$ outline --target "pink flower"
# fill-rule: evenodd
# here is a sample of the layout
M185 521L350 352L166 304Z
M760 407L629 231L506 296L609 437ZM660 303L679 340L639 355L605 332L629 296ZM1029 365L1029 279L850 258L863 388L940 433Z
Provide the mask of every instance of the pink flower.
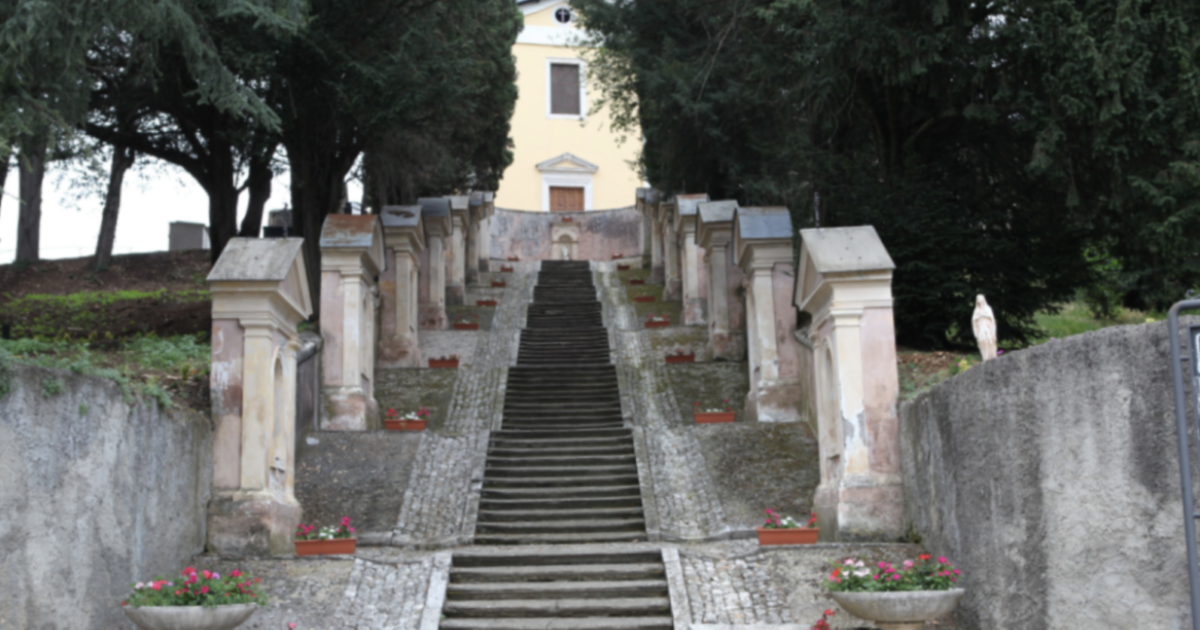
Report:
M914 564L911 560L905 560L903 564L905 568L905 569L909 569L913 568Z
M201 594L206 594L210 591L209 590L208 586L202 586L200 590Z
M945 557L939 557L938 559L939 563L945 564L948 562L947 561Z
M953 571L954 575L959 575L960 573L961 572L957 569L954 569Z
M212 578L212 574L209 570L205 570L202 572L205 578L206 579L210 579Z
M895 581L897 581L901 579L901 576L897 574L895 575L894 575L892 579Z
M288 626L289 630L293 630L296 628L296 624L293 622L289 622Z
M242 575L240 571L238 569L234 569L231 573L230 575L233 577L238 577Z

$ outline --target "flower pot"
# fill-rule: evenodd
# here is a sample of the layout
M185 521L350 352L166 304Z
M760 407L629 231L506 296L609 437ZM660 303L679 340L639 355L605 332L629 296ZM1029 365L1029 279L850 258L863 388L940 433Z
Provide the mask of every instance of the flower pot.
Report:
M454 330L478 330L480 327L480 323L454 323Z
M644 324L646 328L664 328L670 325L670 323L668 320L660 321L651 321L647 320Z
M694 354L688 354L666 355L665 359L667 364L684 363L693 363L695 360L695 355Z
M562 222L573 222L574 219L571 217L562 217Z
M514 257L508 257L507 260L511 262L514 262L519 261L519 257Z
M505 281L492 281L490 285L494 288L503 288L507 286Z
M611 256L613 260L614 260L618 259L622 257L622 253L613 253Z
M459 363L458 359L429 359L429 368L459 368Z
M617 270L620 271L626 271L630 270L630 266L628 265L617 265Z
M357 538L344 538L342 539L320 540L295 540L296 555L301 556L326 555L336 555L355 554Z
M806 527L796 528L760 528L756 528L760 545L786 545L815 544L818 540L819 528L810 528Z
M488 299L484 300L477 300L476 303L477 306L486 307L496 307L498 304L497 300Z
M629 282L630 285L643 285L645 284L645 280L643 279L631 279Z
M503 273L508 273L513 271L513 267L509 266L501 266L500 272Z
M721 423L730 423L735 422L736 412L731 411L729 412L694 412L694 420L696 424Z
M213 607L193 606L147 606L139 607L125 606L121 609L135 625L143 630L230 630L242 624L251 617L259 606L255 604L234 604Z
M936 619L950 613L965 593L965 589L953 589L944 591L855 592L831 591L830 595L845 610L851 614L866 620L873 621L883 630L917 630L924 627L924 621Z
M637 296L633 298L634 301L642 303L653 302L655 301L655 296L651 295L645 295L643 296Z
M384 422L386 430L393 431L421 431L426 429L427 420L412 420L390 419L385 419Z

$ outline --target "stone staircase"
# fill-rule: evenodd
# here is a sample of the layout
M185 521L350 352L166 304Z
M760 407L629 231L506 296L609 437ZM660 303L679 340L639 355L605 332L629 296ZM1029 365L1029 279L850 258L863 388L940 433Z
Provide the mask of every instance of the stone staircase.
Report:
M661 552L653 548L596 543L635 543L647 539L632 433L622 419L618 382L589 265L586 261L544 261L521 338L517 365L510 368L501 430L493 432L488 453L475 534L476 549L454 553L441 628L448 630L665 630L673 627Z

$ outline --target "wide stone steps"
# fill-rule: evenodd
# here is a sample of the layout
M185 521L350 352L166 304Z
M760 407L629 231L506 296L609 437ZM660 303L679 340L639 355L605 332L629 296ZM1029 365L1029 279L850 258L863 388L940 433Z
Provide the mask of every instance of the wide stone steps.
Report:
M517 499L500 499L490 498L496 492L488 493L480 502L480 512L488 511L498 513L519 513L524 514L531 511L546 510L593 510L603 508L630 508L643 509L637 487L633 487L633 493L627 492L622 496L591 498L584 498L574 494L568 498L558 499L544 495L535 495L537 498Z
M557 520L570 521L593 518L602 518L640 517L643 512L640 503L634 507L621 507L563 508L553 509L542 505L537 509L513 509L509 506L481 506L479 513L479 520L489 522L532 520L548 521Z
M463 618L443 620L439 627L444 630L670 630L674 627L671 615L647 617L574 617L552 618L514 618L480 619Z
M636 496L640 502L640 487L636 484L608 484L604 485L582 485L570 487L487 487L482 489L482 495L485 501L491 499L542 501L537 505L550 505L557 501L568 501L611 498L622 499ZM524 506L531 507L532 503Z
M448 603L443 609L443 613L464 617L554 617L563 616L638 617L650 614L670 614L670 603L667 597L645 598L575 599L478 601L460 601Z

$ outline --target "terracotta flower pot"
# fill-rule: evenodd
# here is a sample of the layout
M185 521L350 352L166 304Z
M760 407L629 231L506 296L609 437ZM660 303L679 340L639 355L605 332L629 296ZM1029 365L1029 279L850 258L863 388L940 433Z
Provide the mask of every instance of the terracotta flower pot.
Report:
M124 614L136 625L143 630L230 630L242 624L251 617L259 607L257 604L236 604L212 607L194 606L148 606L138 607L126 606L122 607Z
M476 303L477 306L486 307L496 307L499 303L495 300L488 299L484 300L477 300Z
M735 422L736 412L694 412L694 420L696 424L721 423L730 423Z
M519 257L508 257L507 260L511 262L514 262L519 261Z
M647 320L644 324L646 328L664 328L669 326L670 324L669 320L657 321L653 321Z
M936 619L950 613L965 593L965 589L953 589L944 591L853 592L831 591L830 595L844 609L851 614L866 620L873 621L883 630L918 630L924 627L924 621Z
M357 538L342 538L344 539L321 540L295 540L296 555L301 556L326 555L342 555L356 553Z
M778 528L760 528L756 528L760 545L783 545L814 544L818 541L819 528L790 528L786 529Z
M642 303L653 302L655 301L655 296L651 295L644 295L642 296L637 296L633 298L634 301Z
M454 323L454 330L478 330L480 327L480 323Z
M426 429L427 420L412 420L390 419L385 419L384 422L386 430L393 431L421 431Z
M695 360L695 356L693 352L692 354L688 354L666 355L665 359L667 364L686 363L693 363Z
M459 368L459 359L429 359L429 368Z
M617 270L620 271L625 271L630 270L630 266L628 265L617 265Z
M643 285L645 284L645 280L643 279L631 279L629 282L630 285Z
M490 285L494 288L503 288L507 286L505 281L492 281Z
M622 258L622 254L620 253L613 253L611 256L613 260L617 259Z
M573 222L574 219L571 217L562 217L562 222Z
M513 267L509 266L501 266L500 272L503 273L509 273L513 271Z

